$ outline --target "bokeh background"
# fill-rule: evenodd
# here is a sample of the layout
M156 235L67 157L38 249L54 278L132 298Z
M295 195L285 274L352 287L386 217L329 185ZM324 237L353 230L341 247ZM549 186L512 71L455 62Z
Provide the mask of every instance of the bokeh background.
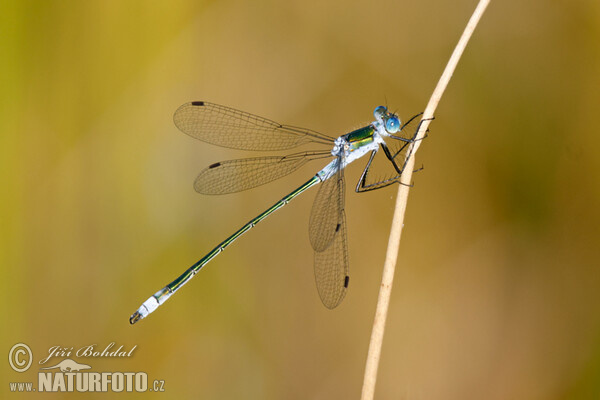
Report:
M33 349L34 365L19 375L1 361L2 398L27 398L10 392L8 382L37 381L38 363L53 345L76 349L85 345L137 347L130 359L74 359L91 365L94 371L147 371L149 378L165 380L165 398L239 399L358 399L397 187L360 195L352 192L364 161L351 166L346 174L351 280L349 293L338 310L324 309L315 290L307 228L314 189L303 195L236 242L160 310L133 327L127 319L139 305L241 225L311 176L321 165L311 164L284 180L244 193L219 197L198 196L191 186L198 171L213 162L250 155L205 144L180 133L171 122L174 110L185 101L205 100L238 108L285 123L308 127L336 136L371 122L373 107L386 103L404 119L423 109L476 2L439 0L370 2L334 1L226 1L129 1L65 2L3 1L0 6L0 269L1 353L6 355L13 344L23 341ZM600 122L600 4L596 1L508 1L493 1L458 66L416 160L426 168L414 176L375 395L381 399L600 399ZM34 398L77 398L79 394L35 394Z

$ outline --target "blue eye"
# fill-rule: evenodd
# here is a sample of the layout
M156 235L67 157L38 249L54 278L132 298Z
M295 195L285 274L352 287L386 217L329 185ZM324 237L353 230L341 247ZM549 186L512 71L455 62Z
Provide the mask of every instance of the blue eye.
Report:
M377 119L382 118L387 112L387 108L383 106L378 106L374 111L374 117Z
M386 120L386 128L387 132L391 133L395 133L399 131L400 127L400 121L396 116L392 116Z

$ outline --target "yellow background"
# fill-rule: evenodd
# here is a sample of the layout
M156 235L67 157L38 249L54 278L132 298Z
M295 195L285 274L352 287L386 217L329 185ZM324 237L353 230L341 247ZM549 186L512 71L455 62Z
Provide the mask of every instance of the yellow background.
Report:
M211 146L180 133L172 123L172 113L182 102L207 100L337 136L371 122L374 107L386 103L404 119L422 110L475 5L474 1L319 2L313 1L3 2L0 8L0 269L1 355L21 341L34 350L34 367L19 375L2 360L2 398L26 398L8 391L8 382L37 381L38 362L52 346L138 345L131 359L75 359L99 371L143 371L165 382L166 398L241 399L358 399L397 187L359 195L352 191L365 160L351 166L346 175L351 280L347 298L336 311L324 309L315 290L307 228L314 188L254 229L208 265L190 284L150 317L131 327L127 318L147 297L165 285L236 229L322 168L316 162L284 180L247 192L220 197L198 196L192 186L195 175L212 162L252 155ZM451 81L416 160L426 168L414 176L376 390L380 399L597 399L600 395L600 122L600 2L492 1ZM77 398L78 394L34 394L35 398Z

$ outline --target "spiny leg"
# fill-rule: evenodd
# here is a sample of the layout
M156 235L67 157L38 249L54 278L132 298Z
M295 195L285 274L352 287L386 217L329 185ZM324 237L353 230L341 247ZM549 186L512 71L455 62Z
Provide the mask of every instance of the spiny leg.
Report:
M402 173L402 169L396 164L395 159L395 155L393 156L392 156L390 151L385 143L380 144L385 154L388 159L392 164L394 168L399 175ZM398 153L395 154L397 155Z
M355 192L359 193L363 191L370 190L367 188L371 185L365 185L366 176L370 167L371 164L377 152L377 150L373 150L371 153L370 157L365 168L362 173L360 178L355 189Z
M430 121L434 119L434 117L429 118L420 120L414 132L413 137L409 139L398 136L392 135L389 136L390 138L404 142L406 144L400 148L393 156L395 159L397 155L404 150L407 145L416 141L423 140L428 136L427 131L422 138L416 139L415 138L420 128L421 124L425 121ZM413 120L423 113L419 113L411 118L408 122L403 125L401 131L405 129Z
M371 164L378 150L373 150L365 168L356 186L355 191L359 193L379 189L390 185L396 182L404 185L404 183L400 182L399 179L400 178L402 169L398 167L398 166L392 158L388 148L382 143L382 147L387 158L391 161L395 168L398 175L381 181L375 182L368 184L366 182L369 170L370 170Z

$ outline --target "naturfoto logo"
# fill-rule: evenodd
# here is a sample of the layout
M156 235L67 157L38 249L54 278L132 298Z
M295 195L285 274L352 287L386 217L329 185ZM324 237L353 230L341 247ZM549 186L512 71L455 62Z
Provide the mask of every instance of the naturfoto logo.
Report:
M165 381L157 379L149 381L147 373L142 371L134 372L120 371L106 372L95 372L93 367L87 363L83 363L73 360L77 357L86 358L131 357L137 345L130 348L118 346L113 342L102 348L96 344L79 347L69 347L53 346L49 348L47 356L39 361L40 366L37 376L37 385L31 381L9 382L10 392L153 392L163 392ZM30 347L23 343L17 343L9 351L8 361L13 370L18 373L25 372L31 365L34 357Z
M59 372L38 373L38 384L37 391L42 392L106 392L110 391L115 392L130 391L144 392L148 390L148 378L146 373L142 372L79 372L92 368L86 364L82 364L70 359L65 359L53 366L42 368L39 370L59 369ZM162 390L163 382L157 387Z

